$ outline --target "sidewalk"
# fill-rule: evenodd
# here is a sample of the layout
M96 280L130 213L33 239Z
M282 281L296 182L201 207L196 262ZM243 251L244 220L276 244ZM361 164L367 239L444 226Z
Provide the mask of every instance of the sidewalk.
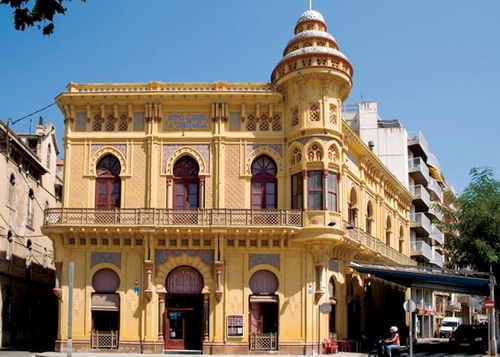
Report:
M70 357L115 357L119 356L126 357L175 357L198 356L202 356L204 355L186 354L187 353L179 354L174 354L170 353L166 354L151 354L129 353L123 353L115 352L117 353L95 352L72 352ZM319 354L305 355L284 355L277 353L272 353L261 355L256 354L236 355L209 355L215 357L219 356L230 357L270 357L274 356L287 357L297 357L302 356L306 357L319 356L352 357L364 357L368 356L368 353L358 352L338 352L340 353L317 355ZM37 357L69 357L68 352L45 352L36 354Z

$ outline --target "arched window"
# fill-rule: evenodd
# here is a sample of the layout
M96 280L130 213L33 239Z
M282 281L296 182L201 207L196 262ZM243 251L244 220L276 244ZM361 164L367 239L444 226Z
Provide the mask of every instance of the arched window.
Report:
M358 226L357 218L358 208L357 191L353 188L352 187L350 194L350 196L348 204L348 223L353 226Z
M403 254L404 254L404 241L405 243L404 236L404 230L403 226L400 226L399 237L399 252Z
M117 274L113 270L108 268L104 268L96 272L92 278L92 286L96 293L114 293L119 288L120 284L120 280Z
M51 146L49 143L47 147L46 165L46 166L49 170L50 169L51 155Z
M252 275L249 281L249 287L253 294L258 295L274 295L278 289L278 281L275 275L271 272L267 270L260 270Z
M392 228L392 224L390 216L387 217L386 226L386 233L385 231L386 239L386 244L390 246L391 242Z
M27 208L27 220L26 225L29 227L33 227L34 211L34 192L32 188L30 188L28 193Z
M104 209L115 208L119 208L121 199L121 180L119 176L121 170L121 166L117 158L112 155L107 155L100 160L97 165L96 194L96 208Z
M366 212L366 220L365 225L366 225L365 229L366 233L371 235L372 233L372 228L373 214L373 210L371 201L369 201L367 205Z
M8 197L9 203L13 203L14 195L14 188L16 180L16 179L15 175L11 173L9 178Z
M198 175L199 171L199 165L191 156L184 156L176 162L173 169L174 183L174 209L195 209L199 207L199 179Z
M330 338L331 337L333 337L336 332L336 312L335 305L337 304L336 297L336 290L335 281L332 276L329 280L328 289L328 298L329 302L332 306L332 308L329 314L329 329L328 329Z
M252 178L251 181L251 205L252 209L275 209L277 205L277 182L276 177L277 169L276 165L272 159L266 155L262 155L255 159L251 167Z

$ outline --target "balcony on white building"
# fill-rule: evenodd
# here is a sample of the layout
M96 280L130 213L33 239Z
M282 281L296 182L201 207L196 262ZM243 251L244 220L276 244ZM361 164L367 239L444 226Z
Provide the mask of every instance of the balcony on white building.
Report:
M442 212L438 210L435 206L431 204L428 209L428 214L433 217L431 217L431 220L434 221L434 219L441 221L443 216L442 217Z
M440 203L442 203L442 189L438 182L438 181L431 177L430 178L427 187L430 193L432 201L436 201Z
M435 251L432 251L432 257L429 262L441 268L443 267L444 261L444 256L441 254Z
M417 258L418 261L424 260L427 262L431 261L433 257L433 252L431 246L426 243L427 242L421 241L413 241L411 242L410 243L410 254L412 258Z
M414 230L418 236L428 236L431 232L432 227L431 226L431 222L427 216L423 213L419 212L420 213L414 213L410 214L409 219L410 217L410 229Z
M413 200L413 204L415 207L417 211L424 212L428 210L431 204L430 194L429 193L425 188L423 185L415 185L409 187L409 190L412 196Z
M420 156L426 158L427 158L428 154L428 144L425 138L421 132L420 131L417 131L413 132L409 132L408 135L408 147L414 154L414 156Z
M431 226L431 231L429 237L435 241L436 245L443 245L444 243L444 234L434 225Z
M429 170L424 160L420 157L416 157L408 160L408 165L409 173L417 184L422 184L425 186L427 186L430 177L429 174Z

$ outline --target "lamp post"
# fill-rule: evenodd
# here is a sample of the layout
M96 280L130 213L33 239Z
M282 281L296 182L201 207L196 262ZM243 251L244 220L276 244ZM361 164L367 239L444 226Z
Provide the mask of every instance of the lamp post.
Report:
M497 356L497 352L496 329L496 310L494 305L490 311L489 326L489 348L490 356ZM490 264L489 286L490 288L490 298L494 303L495 299L494 292L496 281L492 268L492 265Z

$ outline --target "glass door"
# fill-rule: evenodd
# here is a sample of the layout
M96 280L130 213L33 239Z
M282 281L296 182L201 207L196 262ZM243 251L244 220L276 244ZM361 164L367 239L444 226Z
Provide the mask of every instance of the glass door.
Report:
M167 313L166 320L166 325L168 328L166 336L167 338L166 348L169 349L179 350L183 350L185 345L184 342L185 320L184 312L171 309L169 309Z

